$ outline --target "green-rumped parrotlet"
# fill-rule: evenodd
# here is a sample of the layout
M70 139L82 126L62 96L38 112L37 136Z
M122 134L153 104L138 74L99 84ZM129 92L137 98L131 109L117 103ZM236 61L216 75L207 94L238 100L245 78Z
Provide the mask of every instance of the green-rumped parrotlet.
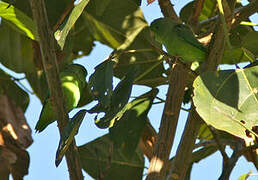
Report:
M160 18L153 21L150 26L150 29L154 32L155 38L157 41L164 45L167 50L168 54L181 57L183 62L192 62L196 61L201 62L205 60L207 52L206 48L197 40L192 31L189 27L183 24L179 23L175 21L170 18Z
M86 69L82 66L78 64L69 64L60 74L61 83L63 90L66 105L66 109L68 112L75 108L78 104L81 96L81 92L84 87L86 83L86 79L87 73ZM36 125L35 130L39 132L43 131L46 127L57 119L55 114L52 109L50 98L47 98L44 103L39 119Z

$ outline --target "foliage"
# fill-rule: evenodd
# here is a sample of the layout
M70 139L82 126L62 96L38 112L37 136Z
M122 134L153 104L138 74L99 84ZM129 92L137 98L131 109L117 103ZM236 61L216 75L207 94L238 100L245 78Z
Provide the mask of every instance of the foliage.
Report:
M168 84L168 78L170 69L166 69L163 62L173 63L173 54L168 54L163 51L161 42L157 42L154 37L141 9L142 0L82 0L75 4L70 0L54 1L46 1L46 5L50 26L54 32L56 41L55 52L58 62L58 66L61 71L79 57L88 56L94 47L94 42L97 41L110 47L113 51L108 58L95 67L95 72L89 75L89 83L84 77L78 81L84 85L79 89L80 97L72 108L83 107L81 111L71 119L62 133L56 156L56 164L58 165L77 132L86 113L106 113L101 119L96 114L95 123L99 128L109 128L109 133L79 147L79 153L83 170L94 178L107 179L143 179L144 157L148 151L153 151L153 146L146 150L139 143L143 138L148 121L148 113L154 104L158 91L157 86ZM219 65L229 64L237 65L243 62L252 64L241 69L227 70L218 70L204 73L202 67L205 62L198 64L194 71L189 68L189 72L194 74L195 78L189 78L184 102L191 102L196 108L197 112L204 121L198 132L199 148L193 152L188 169L188 178L191 171L192 164L204 159L218 150L222 151L221 146L230 145L234 151L238 143L256 158L258 152L249 147L257 147L258 131L258 68L257 64L258 52L258 34L252 26L246 26L237 24L224 35L229 41L222 53L222 58ZM15 72L24 74L35 94L43 103L48 95L48 87L42 63L42 58L39 46L39 38L35 22L32 17L29 1L16 1L10 5L6 2L0 2L0 61L2 65ZM13 77L0 69L0 104L11 112L16 108L15 115L23 117L29 103L29 92L20 85L20 80ZM197 20L197 25L192 27L197 37L210 39L206 42L207 51L211 51L208 46L212 43L209 35L215 31L215 20L220 12L217 5L219 1L205 0ZM23 149L33 142L19 142L15 138L0 142L0 159L6 153L22 151L22 157L27 160L20 162L19 177L23 177L27 173L28 163L28 153ZM188 22L195 10L195 1L187 4L181 9L179 18L186 24L192 25ZM135 85L149 86L152 90L140 96L129 102L132 90ZM0 137L7 136L4 132L8 123L8 115L0 111ZM206 50L196 39L193 35L190 28L185 25L180 25L190 33L193 41ZM0 167L0 172L15 175L9 167ZM257 167L258 167L258 159L242 154ZM120 81L117 86L113 88L113 77L118 77ZM19 125L12 124L14 133L23 127ZM91 102L96 102L96 106L90 109L86 106ZM236 2L232 9L245 7ZM168 53L173 52L175 44L169 46ZM176 60L187 68L190 64ZM24 133L30 139L31 131ZM179 33L182 39L190 39ZM156 0L147 0L149 5ZM170 34L166 32L166 39L169 39ZM244 179L249 175L244 175L239 179ZM9 144L18 144L15 148ZM168 162L173 165L173 158ZM171 26L165 25L162 30ZM163 42L166 47L168 42ZM6 134L12 135L12 131ZM151 137L156 138L152 133ZM247 16L246 21L250 21ZM8 107L8 103L13 105Z

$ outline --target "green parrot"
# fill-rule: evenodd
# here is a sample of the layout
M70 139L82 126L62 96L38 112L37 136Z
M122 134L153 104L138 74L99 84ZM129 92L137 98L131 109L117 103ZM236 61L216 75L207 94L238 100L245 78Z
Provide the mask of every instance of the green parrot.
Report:
M192 31L189 27L183 24L179 23L175 21L170 18L160 18L155 20L151 23L150 28L154 33L155 37L155 39L166 47L168 54L181 57L183 62L192 62L196 61L201 62L205 60L207 52L206 48L197 40Z
M66 105L66 109L68 112L70 111L78 105L81 96L81 92L84 87L86 83L85 79L87 75L87 73L86 69L82 66L78 64L69 64L60 74L61 82L65 99ZM44 103L40 116L35 128L36 132L40 132L44 130L48 125L56 120L56 116L52 109L50 98L47 98Z

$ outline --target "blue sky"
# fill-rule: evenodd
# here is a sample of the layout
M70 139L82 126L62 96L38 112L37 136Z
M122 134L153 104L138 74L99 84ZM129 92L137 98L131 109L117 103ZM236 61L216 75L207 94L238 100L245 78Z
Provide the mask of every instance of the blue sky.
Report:
M25 178L25 180L30 180L35 179L39 180L52 179L60 179L64 180L69 179L69 176L65 160L63 160L58 168L55 167L55 155L59 140L59 133L55 123L51 124L43 133L35 134L34 128L39 117L42 106L38 98L34 95L30 95L30 103L25 115L30 126L33 130L32 134L34 141L32 145L27 149L29 152L31 160L30 164L29 173ZM222 159L220 153L218 152L195 165L194 165L191 176L191 179L205 179L214 180L219 177L222 169ZM81 145L93 140L98 137L107 133L109 131L96 128L94 121L94 116L87 114L82 124L79 132L76 138L77 145ZM112 49L97 42L96 41L96 46L89 56L77 60L74 62L84 65L87 70L89 75L94 72L94 67L101 62L111 53ZM157 1L147 7L146 0L143 0L141 7L148 22L153 20L162 16ZM247 162L244 158L240 158L235 168L234 169L230 179L235 180L241 175L250 171L251 170L255 173L255 168L252 164ZM159 125L163 108L163 105L159 104L153 106L153 107L148 115L153 126L158 130ZM171 154L171 156L175 155L176 149L187 118L187 113L181 110L180 114L180 118L174 145ZM134 86L132 96L137 96L149 90L149 87L139 86ZM174 0L173 3L177 12L189 1L187 0ZM159 96L165 99L165 95L167 91L167 86L161 86L160 88ZM25 75L13 73L15 77L22 77ZM71 112L70 115L71 116L78 111L78 109ZM30 88L27 82L23 81L26 87ZM85 173L85 179L92 179ZM258 18L254 16L256 24L258 22ZM227 152L230 154L231 150L228 148ZM115 80L114 85L118 82ZM146 167L148 163L146 159Z

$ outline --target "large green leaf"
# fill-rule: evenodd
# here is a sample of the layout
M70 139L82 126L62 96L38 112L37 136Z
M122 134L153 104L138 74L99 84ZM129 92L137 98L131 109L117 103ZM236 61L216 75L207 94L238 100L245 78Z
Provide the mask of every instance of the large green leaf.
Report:
M126 154L130 157L133 155L138 144L142 133L147 121L147 115L152 105L152 103L158 92L158 89L154 89L146 93L141 96L138 97L134 100L126 105L125 110L126 111L123 111L113 118L112 123L113 125L109 130L111 137L111 138L114 142L116 147L123 149L125 153Z
M145 72L147 70L152 71L135 83L151 86L155 86L166 83L166 78L161 75L164 71L160 55L152 49L153 45L151 41L150 30L141 10L133 0L126 0L122 1L118 0L111 0L103 2L102 0L91 0L82 16L85 20L86 25L95 39L117 50L114 54L115 60L118 62L114 70L115 77L121 78L125 75L130 66L138 66L141 72ZM155 45L161 47L161 45L156 43Z
M30 72L34 68L33 55L31 40L25 36L19 33L8 26L8 25L5 20L2 19L0 26L0 62L7 67L12 70L19 73L22 72Z
M3 71L0 68L0 94L4 93L5 94L14 101L15 101L16 104L21 107L24 112L25 112L28 106L29 102L29 95L14 82L14 80L12 80L12 78Z
M206 123L211 125L218 129L228 132L236 136L243 138L248 138L249 133L253 133L252 128L258 125L258 92L257 88L258 82L258 66L248 68L244 69L228 70L216 72L208 72L201 75L197 77L193 84L194 88L194 95L193 100L197 111Z
M144 166L144 157L141 151L137 150L131 159L127 158L121 151L117 149L112 147L112 142L109 135L105 135L90 142L78 148L82 167L87 173L95 179L99 179L99 178L107 180L121 179L126 180L141 180Z
M14 25L16 29L33 40L38 40L37 28L36 25L33 20L21 11L13 6L11 6L8 8L7 8L9 4L8 3L0 2L0 17L6 20L14 27Z

